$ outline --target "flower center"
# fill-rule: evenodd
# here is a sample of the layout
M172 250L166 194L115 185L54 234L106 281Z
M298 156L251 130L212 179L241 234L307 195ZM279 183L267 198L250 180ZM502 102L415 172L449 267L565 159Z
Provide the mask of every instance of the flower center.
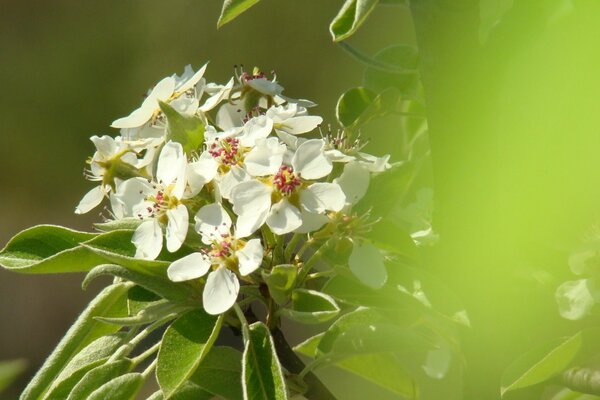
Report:
M233 255L234 251L232 242L230 234L222 234L221 236L222 240L218 240L214 241L212 245L208 255L214 258L224 259Z
M279 169L277 173L273 177L273 184L277 191L284 196L289 196L293 194L301 184L302 182L300 177L300 173L295 173L292 167L287 165L282 165Z
M219 140L215 140L209 147L208 151L210 155L223 165L232 166L237 164L242 161L242 149L237 138L228 137L224 139Z
M152 218L159 217L159 218L166 214L166 210L174 208L180 203L177 198L168 194L168 190L161 189L156 192L156 194L152 195L146 197L145 200L150 203L146 208L147 216ZM142 218L141 214L137 215Z

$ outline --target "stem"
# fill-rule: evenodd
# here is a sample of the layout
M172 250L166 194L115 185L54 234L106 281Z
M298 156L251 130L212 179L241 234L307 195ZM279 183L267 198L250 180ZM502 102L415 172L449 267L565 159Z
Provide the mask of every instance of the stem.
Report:
M292 349L285 338L282 332L276 327L272 332L273 339L278 357L283 366L292 374L299 374L305 369L305 365ZM308 386L308 390L304 395L306 398L318 400L335 400L335 398L329 390L318 378L313 372L307 372L304 377L304 380Z
M334 242L333 237L325 242L309 259L301 268L299 272L297 283L302 284L306 278L308 274L314 265L322 258L323 254Z
M284 258L286 262L290 262L293 253L296 248L299 241L302 238L303 234L298 233L294 233L294 234L288 243L285 249L284 254Z
M418 70L414 69L410 69L400 68L394 65L382 62L371 57L360 51L344 41L338 42L339 46L356 60L361 63L367 66L381 71L398 74L416 74Z
M142 372L142 377L143 375L144 379L148 377L148 376L155 368L157 364L157 358L155 358L149 366Z
M233 308L241 324L242 331L243 335L245 341L248 341L250 336L249 329L249 325L247 320L243 312L240 307L236 302L233 306Z
M153 354L158 350L160 346L160 342L154 345L136 357L132 359L132 363L134 367L138 365L143 361L149 356Z

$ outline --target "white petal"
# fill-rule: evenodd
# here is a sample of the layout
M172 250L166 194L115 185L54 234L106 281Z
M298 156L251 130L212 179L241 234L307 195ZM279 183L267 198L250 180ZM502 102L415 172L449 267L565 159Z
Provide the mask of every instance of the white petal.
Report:
M267 224L275 234L282 235L292 231L298 228L302 225L301 213L296 207L290 204L288 200L284 198L279 202L273 205L266 221Z
M370 173L368 169L362 165L356 162L351 162L345 165L344 170L340 177L333 180L333 182L338 184L342 189L346 197L346 203L355 204L366 194L369 185L370 177Z
M269 118L263 115L262 116L251 118L244 126L242 135L240 138L240 142L242 146L249 147L253 147L255 144L257 139L264 138L268 137L271 132L273 128L273 121Z
M177 251L181 246L187 235L189 220L188 211L186 206L180 203L177 207L167 210L168 223L166 231L167 247L168 251L173 252Z
M242 168L236 165L232 167L229 171L222 176L219 183L219 189L223 198L230 199L231 190L240 183L250 180L251 176Z
M260 265L262 261L263 257L263 248L261 244L260 239L250 239L242 249L237 251L236 254L238 258L239 264L239 271L242 276L245 276L255 271Z
M85 194L77 206L75 210L75 214L83 214L88 212L99 205L104 197L106 192L102 187L102 185L93 188Z
M273 175L277 172L283 161L283 156L286 150L285 145L278 142L277 138L272 137L267 139L259 139L256 141L256 145L246 156L244 162L246 169L250 175L255 176Z
M265 78L256 78L258 79L253 79L246 82L246 84L261 93L273 96L278 95L283 91L283 87L280 86L277 82L268 80Z
M92 136L90 139L94 144L97 150L100 154L102 161L112 157L117 151L117 147L118 147L113 138L107 135L103 135L102 137Z
M281 130L290 134L296 135L305 133L309 132L313 130L323 122L323 119L319 116L299 116L297 117L290 118L275 126L276 129Z
M232 77L229 82L215 94L209 97L205 102L199 109L203 112L207 112L211 110L215 107L222 101L228 97L233 87L234 81Z
M265 115L270 118L275 122L281 122L286 120L295 116L298 110L297 105L293 103L289 103L284 105L278 106L273 106L267 110Z
M321 228L325 224L329 221L329 217L324 214L311 213L304 210L301 210L302 225L298 228L294 230L294 232L301 233L308 233L313 232Z
M167 273L170 280L176 282L185 281L198 278L206 274L210 268L211 264L206 255L199 253L192 253L172 263L168 268Z
M207 67L208 63L206 63L189 79L176 89L180 93L187 91L189 89L193 88L200 80L203 76Z
M153 194L155 194L155 191L147 180L140 178L131 178L119 184L114 195L116 201L115 203L111 202L113 206L113 212L116 213L115 206L116 204L120 208L119 212L125 217L130 217L135 216L134 210L138 208L139 204L143 203L146 196Z
M206 312L213 315L217 315L223 313L231 308L237 299L239 291L239 282L235 274L224 267L220 267L208 275L203 294L203 305Z
M173 100L168 104L172 107L178 112L183 115L192 116L195 114L199 107L199 100L193 97L189 97L184 95Z
M243 110L243 106L239 104L235 104L225 103L219 109L216 116L216 122L217 126L224 130L227 130L235 127L239 127L243 125L243 119L245 115Z
M328 210L335 211L339 211L345 206L345 197L344 193L339 185L335 183L316 182L300 192L300 205L306 210L313 213L322 213Z
M140 127L150 120L154 112L154 109L150 107L145 107L143 108L139 108L135 110L129 115L125 117L120 118L112 122L111 127L116 128L135 128Z
M163 237L161 228L159 222L154 219L150 219L139 225L135 231L132 238L132 242L136 247L136 252L135 257L138 258L154 260L158 256L162 248Z
M158 110L158 104L157 100L165 101L169 99L173 93L175 89L175 79L172 77L166 77L157 83L148 96L144 102L143 107L147 102L149 106L151 103Z
M232 189L230 199L233 204L233 211L238 215L256 213L263 211L270 208L272 188L271 187L256 180L250 180L239 184Z
M292 159L292 165L295 171L301 173L302 178L307 179L319 179L329 174L333 168L331 160L324 154L324 141L320 139L311 139L299 145Z
M201 156L199 160L188 164L186 174L187 182L189 189L188 197L192 197L198 194L204 185L213 180L217 173L218 165L216 161L210 155L207 157L203 157Z
M350 269L360 281L366 285L376 289L381 288L385 283L387 279L387 272L383 260L383 256L379 250L374 246L368 243L362 244L355 243L349 259L349 265Z
M297 149L300 144L304 143L307 139L296 136L285 132L280 130L276 130L276 133L280 140L288 146L288 148L295 151Z
M266 208L255 212L251 212L247 214L243 214L238 216L236 223L236 237L241 238L246 237L250 235L260 228L265 222L269 213L270 208Z
M168 185L174 182L183 175L185 176L185 172L187 164L187 160L180 143L176 142L170 142L165 144L160 154L157 167L157 180L164 185Z
M202 235L204 243L209 244L214 240L219 240L224 235L230 234L230 230L232 222L230 216L222 206L216 202L202 207L195 216L196 226L195 224L196 231Z

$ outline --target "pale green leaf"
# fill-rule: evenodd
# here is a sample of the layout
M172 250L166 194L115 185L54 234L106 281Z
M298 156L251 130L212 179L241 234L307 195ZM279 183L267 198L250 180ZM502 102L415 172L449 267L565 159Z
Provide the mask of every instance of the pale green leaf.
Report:
M86 373L106 362L107 358L103 359L97 360L89 364L80 367L80 368L73 371L68 375L61 378L57 378L53 383L50 389L42 399L45 400L63 400L67 398L72 389L83 377Z
M141 387L144 381L143 375L139 373L129 373L115 378L96 389L86 400L128 400L133 399Z
M296 280L298 268L296 266L289 264L281 264L283 265L278 265L272 268L270 272L263 271L262 274L263 278L269 289L269 293L275 302L280 305L284 304L287 300Z
M373 58L377 61L397 67L398 72L394 72L371 67L366 68L363 78L363 82L364 86L376 92L381 92L390 87L396 88L403 97L408 97L412 98L417 95L419 82L417 70L418 66L418 51L416 47L405 45L393 45L380 50Z
M297 289L292 292L290 308L281 308L279 313L283 316L293 320L308 324L320 323L331 319L338 315L340 310L334 299L330 296L313 290L305 289Z
M132 285L127 283L108 286L93 300L74 323L34 377L21 395L21 400L31 400L41 398L61 371L78 352L98 338L115 332L120 328L113 325L104 324L93 320L97 316L127 316L126 298L127 292Z
M157 379L166 400L185 383L195 371L208 353L219 333L223 317L210 315L199 309L187 313L179 318L165 331L158 355L158 361L156 373Z
M249 336L246 340L243 356L243 387L245 400L283 400L287 399L287 392L281 366L279 362L271 335L266 325L261 322L256 322L250 326Z
M225 24L229 22L256 4L260 0L224 0L222 10L217 24L217 28L219 28Z
M356 87L351 89L350 89L343 93L338 100L336 107L336 116L340 124L344 127L348 127L352 125L369 106L377 96L377 94L371 90L364 87Z
M378 4L379 0L346 0L342 7L336 16L332 21L330 25L330 32L334 41L341 41L351 36L364 22L368 16Z
M96 367L88 371L73 387L66 400L75 400L86 399L92 393L99 388L105 383L129 371L132 367L132 361L125 359L104 364Z
M553 341L530 351L520 357L509 366L505 371L502 378L501 392L502 396L513 390L531 386L549 379L566 369L574 359L581 348L582 342L582 333L580 332L569 338Z
M159 102L160 108L167 118L167 139L181 144L186 154L191 154L191 153L199 150L204 140L205 124L200 118L193 116L186 116L181 114L165 102Z
M205 390L226 400L236 400L243 398L241 382L242 368L242 354L233 348L220 346L213 347L191 377L190 381Z
M134 230L143 222L140 218L130 217L129 218L125 218L114 220L110 220L106 222L98 223L94 223L94 227L104 232L108 232L116 230Z

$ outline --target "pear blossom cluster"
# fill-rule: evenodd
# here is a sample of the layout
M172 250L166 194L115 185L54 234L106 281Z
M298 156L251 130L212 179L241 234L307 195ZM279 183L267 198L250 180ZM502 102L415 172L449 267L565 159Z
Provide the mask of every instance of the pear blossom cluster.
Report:
M87 213L104 203L112 220L132 222L135 229L132 238L136 258L147 260L161 259L163 254L174 253L168 259L178 258L168 267L168 278L176 282L199 280L203 283L203 306L209 314L220 314L230 309L238 299L241 284L261 281L260 269L272 266L274 247L279 243L289 242L294 234L309 236L350 215L351 209L366 193L371 175L389 169L388 156L378 157L362 152L361 144L339 135L324 134L320 127L324 119L307 111L316 104L307 100L287 98L274 75L271 79L256 69L252 72L239 71L225 84L207 82L205 65L195 71L188 65L182 74L163 78L148 92L139 108L110 124L120 132L116 137L107 135L90 137L97 151L88 159L85 177L96 184L82 199L74 211L79 214Z

